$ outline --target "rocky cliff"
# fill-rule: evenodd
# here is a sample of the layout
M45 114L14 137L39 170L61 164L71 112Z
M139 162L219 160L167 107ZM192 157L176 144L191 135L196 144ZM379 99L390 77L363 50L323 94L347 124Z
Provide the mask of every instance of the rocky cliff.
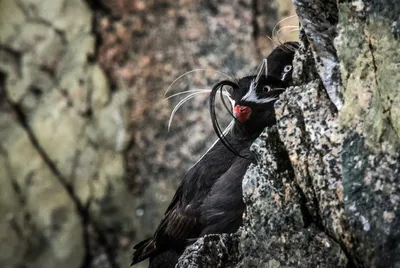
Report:
M179 267L400 267L399 199L400 189L400 135L399 118L400 78L399 74L400 52L399 33L400 7L396 1L311 1L295 0L294 4L301 24L301 36L302 46L297 54L294 75L296 86L289 88L276 104L277 126L266 130L252 147L261 159L258 165L250 167L243 182L244 200L247 206L244 216L244 226L233 236L206 237L189 248L180 260ZM205 258L203 252L221 252Z
M170 133L166 133L169 113L177 101L160 102L166 89L171 85L171 94L187 89L209 87L215 82L233 74L238 77L251 73L272 45L266 36L280 19L292 15L292 1L232 1L54 0L50 1L0 0L0 267L69 267L128 267L133 243L152 234L183 173L201 154L214 139L209 122L205 96L189 103L175 117ZM236 234L208 236L197 241L180 260L178 267L400 267L399 231L400 127L400 7L396 0L319 1L294 0L294 6L301 23L301 48L297 54L294 75L296 86L289 88L276 104L277 126L266 130L253 146L261 161L250 168L243 182L244 201L247 205L243 226ZM279 29L294 22L283 21ZM175 79L188 71L192 71L174 83Z

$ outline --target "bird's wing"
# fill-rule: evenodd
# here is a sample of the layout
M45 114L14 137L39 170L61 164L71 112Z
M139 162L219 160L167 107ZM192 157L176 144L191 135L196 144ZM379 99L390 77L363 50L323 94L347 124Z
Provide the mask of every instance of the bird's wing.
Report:
M229 152L219 140L198 163L190 169L181 183L176 192L161 221L152 238L145 240L134 247L135 250L133 258L133 264L149 257L154 256L163 251L172 247L176 249L184 248L187 242L192 238L197 238L201 232L202 226L199 219L200 215L200 205L210 189L212 184L229 168L231 162L236 156ZM224 159L222 164L220 159Z
M212 185L229 167L231 162L237 157L227 150L220 141L206 154L206 156L200 161L188 172L178 188L162 220L155 233L153 238L156 242L156 244L161 246L162 243L184 243L191 238L198 237L201 231L201 225L199 220L200 214L200 208L204 198L211 189ZM220 163L223 156L224 162Z
M161 244L165 242L168 244L171 242L178 242L184 243L188 238L192 237L197 234L196 228L198 224L198 220L197 213L193 211L188 212L189 209L173 208L167 212L156 231L154 237L155 241L161 243Z
M211 189L212 184L228 169L231 163L236 157L219 141L196 165L191 168L178 188L163 218L154 235L154 239L158 245L164 242L184 242L190 238L197 237L201 231L201 227L199 219L200 215L200 207L204 198ZM225 160L221 164L221 159Z
M155 244L154 243L153 239L149 238L151 239L147 239L135 245L134 247L135 253L134 251L133 256L131 266L144 260L145 259L146 259L154 253L156 252Z
M203 227L200 236L213 233L228 233L235 232L242 222L242 216L245 206L242 200L242 181L247 169L250 164L255 162L255 159L253 155L247 154L248 158L237 157L236 159L229 169L218 179L205 199L200 210L201 212L200 221ZM249 152L242 151L241 154L244 155Z
M193 234L197 236L198 223L197 217L194 211L188 206L181 208L180 199L182 189L182 185L180 185L174 196L174 197L166 212L153 237L141 242L134 247L135 251L133 255L133 259L132 264L135 264L164 250L172 245L178 248L180 243L183 249L188 237L189 239Z
M196 228L198 224L198 211L198 206L193 206L193 204L182 204L181 199L183 188L183 184L181 183L176 192L164 216L154 234L153 239L158 247L164 244L168 245L172 242L177 243L183 243L192 235L196 233Z

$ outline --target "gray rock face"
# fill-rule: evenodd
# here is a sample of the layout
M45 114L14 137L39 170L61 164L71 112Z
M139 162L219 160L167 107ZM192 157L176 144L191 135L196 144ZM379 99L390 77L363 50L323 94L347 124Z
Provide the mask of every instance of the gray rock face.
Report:
M400 141L399 130L399 76L398 67L400 47L396 28L400 13L399 6L392 1L361 1L341 3L337 6L335 1L294 1L302 26L302 46L296 56L294 74L297 85L288 89L276 104L277 130L267 129L253 146L260 159L259 165L250 167L243 182L243 195L247 207L242 228L235 234L239 239L239 261L234 267L400 267L399 226Z
M348 246L355 258L358 265L368 267L400 267L399 228L399 219L400 213L398 209L400 190L399 186L400 172L400 141L399 92L400 78L397 64L400 60L400 51L399 40L393 28L399 18L400 7L392 1L360 1L352 4L342 4L338 7L340 11L338 36L335 41L341 63L344 92L346 102L340 116L345 134L343 141L341 156L342 164L342 179L345 208L344 212L349 228L348 233L352 233L354 241L349 241Z
M339 16L337 4L335 1L309 1L295 0L293 2L296 8L296 12L298 16L307 40L312 47L312 51L314 60L314 64L326 91L338 110L342 108L343 104L341 84L340 69L339 63L336 50L332 41L337 33L338 16Z
M253 148L260 160L256 166L251 166L246 174L243 183L243 196L247 207L244 217L244 225L238 233L240 237L240 258L239 267L346 267L347 261L343 252L336 241L325 233L320 223L316 221L307 205L307 197L297 183L284 146L280 140L278 130L274 127L265 131L253 145Z

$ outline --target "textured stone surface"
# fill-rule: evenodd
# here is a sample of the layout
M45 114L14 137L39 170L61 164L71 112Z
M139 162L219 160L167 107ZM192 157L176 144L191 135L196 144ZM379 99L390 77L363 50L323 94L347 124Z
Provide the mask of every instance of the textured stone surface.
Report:
M339 60L333 43L333 39L336 35L336 28L339 14L337 4L335 1L312 1L294 0L293 2L296 8L296 12L305 34L314 55L315 66L327 92L331 100L340 111L343 105Z
M356 256L358 266L373 267L400 267L399 228L399 219L400 213L398 209L400 192L399 184L400 174L400 162L399 153L400 149L399 122L400 75L396 64L400 61L399 39L393 31L393 26L399 18L400 8L394 1L359 1L354 3L340 4L339 29L338 36L335 41L341 65L345 102L340 118L345 134L341 156L342 160L342 181L344 190L345 214L354 237L352 253Z
M177 263L176 268L190 268L213 267L234 267L238 261L239 252L238 251L238 237L232 234L224 234L222 235L207 235L199 239L189 248L185 252L179 260L178 265Z
M333 26L338 21L338 36L325 34L319 23L317 29L313 26L323 18L335 18L327 2L323 7L316 3L307 3L309 9L303 9L304 3L298 5L297 13L309 19L303 21L305 34L311 46L315 60L329 54L337 54L340 62L341 79L333 79L330 83L342 83L344 104L343 108L338 114L326 97L325 90L336 107L340 108L332 97L325 79L324 71L317 67L317 71L322 82L308 74L313 71L306 63L306 59L296 67L297 79L304 84L298 88L289 89L279 103L277 111L281 136L289 153L290 159L295 170L296 180L306 196L313 220L319 223L325 233L338 241L352 266L367 267L397 266L399 249L395 246L398 242L397 223L399 164L399 141L391 110L398 110L390 103L396 103L399 90L398 75L391 66L398 61L398 42L390 31L393 16L390 3L383 4L359 1L340 5L338 16L339 20L333 19L329 21ZM325 46L327 51L320 51L316 48L313 40L328 42ZM307 58L308 52L303 50L299 53ZM331 53L334 44L337 52ZM315 8L319 8L319 12L315 13Z
M244 200L247 206L244 218L244 225L239 232L240 238L240 252L241 256L240 267L346 267L347 261L343 252L340 247L321 227L311 214L307 203L308 197L299 188L297 181L294 177L293 171L282 142L275 127L264 132L252 146L259 158L258 165L249 167L243 182L243 192Z
M392 2L382 3L371 1L361 1L357 4L340 4L340 15L339 34L336 40L336 45L341 62L341 71L344 78L343 84L345 91L346 105L341 115L342 122L348 127L365 136L371 147L379 146L381 140L385 140L394 145L399 144L400 136L399 97L400 99L399 86L400 81L399 72L400 53L399 40L393 33L391 25L398 19L399 7ZM356 23L348 23L352 20Z
M340 158L342 137L337 114L323 90L323 86L319 80L314 80L307 84L288 89L277 103L276 113L281 137L289 154L290 160L295 171L295 181L306 198L306 205L314 221L330 235L337 239L342 235L343 213L343 195L342 191Z

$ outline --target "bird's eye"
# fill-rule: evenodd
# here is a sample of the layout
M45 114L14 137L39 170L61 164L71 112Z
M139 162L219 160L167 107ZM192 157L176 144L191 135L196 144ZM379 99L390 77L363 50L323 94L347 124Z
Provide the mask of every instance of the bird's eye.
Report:
M271 87L267 85L263 87L263 91L266 92L267 92L271 91Z
M286 73L290 71L292 68L292 66L290 65L286 65L284 68L284 72Z

